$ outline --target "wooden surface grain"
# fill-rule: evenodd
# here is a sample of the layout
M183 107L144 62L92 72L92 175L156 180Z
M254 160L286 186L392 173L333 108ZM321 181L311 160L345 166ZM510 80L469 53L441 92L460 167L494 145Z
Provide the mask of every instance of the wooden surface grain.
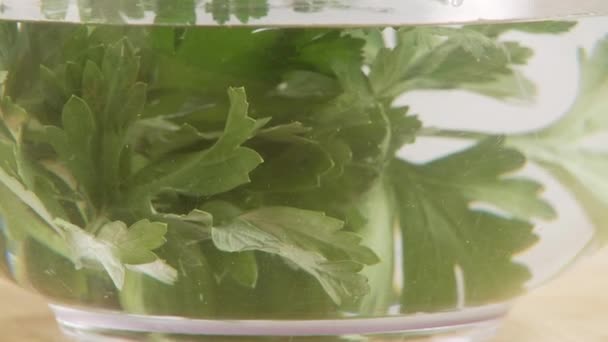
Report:
M517 302L497 337L495 342L608 342L608 249L586 259L565 274L547 285L536 290ZM0 341L15 342L64 342L47 307L42 299L0 279Z

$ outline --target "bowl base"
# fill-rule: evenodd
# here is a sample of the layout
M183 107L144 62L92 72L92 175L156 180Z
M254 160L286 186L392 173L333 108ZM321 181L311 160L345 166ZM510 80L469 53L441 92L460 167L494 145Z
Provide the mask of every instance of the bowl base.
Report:
M276 320L209 320L154 316L133 315L115 312L85 310L63 306L51 305L61 329L70 340L80 342L137 342L141 341L160 342L333 342L482 342L491 341L508 309L507 305L493 305L453 312L430 314L420 314L397 317L369 318L358 318L335 320L302 320L298 321Z

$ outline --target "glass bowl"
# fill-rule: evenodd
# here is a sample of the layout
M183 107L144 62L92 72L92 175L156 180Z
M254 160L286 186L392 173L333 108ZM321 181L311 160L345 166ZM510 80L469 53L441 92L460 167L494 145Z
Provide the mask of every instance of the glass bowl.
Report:
M66 337L85 341L488 341L515 299L561 273L580 258L607 242L608 175L608 6L604 1L392 0L375 1L305 0L4 0L0 5L0 247L3 257L0 270L17 284L46 296Z

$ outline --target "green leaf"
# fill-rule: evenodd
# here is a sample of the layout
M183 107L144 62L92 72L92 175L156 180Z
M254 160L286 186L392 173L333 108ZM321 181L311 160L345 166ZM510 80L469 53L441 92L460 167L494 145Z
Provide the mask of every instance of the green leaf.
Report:
M4 171L7 175L11 176L16 177L18 173L18 163L16 159L16 155L17 153L15 145L13 143L5 141L2 139L0 139L0 166Z
M140 120L135 123L135 130L140 130L138 141L142 146L138 148L143 153L150 158L155 159L169 153L178 153L182 150L189 148L193 148L195 145L216 140L222 133L217 134L200 132L198 129L187 123L182 124L181 126L160 118Z
M141 85L136 85L135 90L131 90L136 82L140 67L140 57L136 56L135 50L129 40L125 38L107 47L101 67L101 71L105 82L104 101L103 112L100 113L106 128L111 127L118 129L124 129L130 118L139 113L128 113L132 115L123 116L123 111L125 107L125 99L127 102L127 110L131 101L131 106L141 105Z
M467 28L480 31L489 36L494 37L509 31L518 31L536 34L559 34L568 32L578 24L574 21L556 21L546 20L544 21L525 23L503 24L479 25L469 25Z
M246 89L250 92L255 92L255 87L264 85L267 80L275 80L277 72L281 70L282 63L280 56L269 52L277 50L273 48L282 34L280 30L268 30L256 31L252 28L243 27L241 28L219 28L215 30L199 30L194 28L185 30L182 34L176 54L159 65L159 84L166 88L174 86L181 89L187 86L200 91L200 85L203 84L219 93L232 86L253 86Z
M21 142L23 127L29 117L26 111L21 107L16 104L8 97L4 97L0 103L0 116L2 120L0 123L0 131L4 138L12 142L12 143Z
M97 167L93 158L97 150L97 126L94 116L86 102L80 98L72 96L68 102L64 105L62 116L63 129L53 126L49 126L45 128L45 141L52 145L62 161L69 169L76 178L77 181L90 196L96 196L98 181L95 176L97 172Z
M295 70L288 72L283 75L283 82L278 85L276 91L276 95L289 98L329 98L338 95L340 90L339 85L335 79L316 72Z
M538 92L535 84L524 76L519 71L515 71L511 74L497 76L492 82L478 83L471 83L462 85L462 89L467 90L504 101L512 100L521 101L528 103L534 100Z
M394 107L389 109L386 114L388 121L389 138L388 141L388 151L386 151L388 157L393 157L398 150L407 144L410 144L414 142L418 132L422 126L422 122L415 116L409 115L409 107Z
M335 68L341 65L361 64L363 59L361 50L366 41L346 35L342 35L340 31L330 31L326 33L314 36L310 39L302 39L300 43L297 47L298 51L296 61L302 63L315 67L319 71L327 74L331 74L335 72Z
M584 51L580 51L581 77L580 81L581 87L580 92L570 110L554 123L544 129L526 134L509 137L507 143L523 152L529 158L544 167L569 189L587 212L597 230L597 237L602 244L608 241L608 227L602 207L608 206L608 181L606 177L608 173L608 153L603 149L584 144L585 139L608 131L608 120L605 114L608 110L608 102L605 95L608 90L608 38L599 41L589 57Z
M126 264L143 264L155 261L157 257L152 251L163 245L166 241L165 236L167 229L166 223L152 222L148 220L140 220L128 228L123 222L118 221L109 223L103 226L100 230L97 237L115 246L118 250L119 256L121 261Z
M379 28L367 28L363 29L351 29L347 30L347 34L353 37L365 40L365 45L363 46L363 50L364 62L367 64L372 64L380 50L385 47L385 41L383 35L383 29Z
M486 49L482 57L478 58L457 45L449 45L441 49L436 49L427 56L428 61L420 60L420 66L413 67L413 78L409 86L414 88L429 89L453 89L463 85L474 83L490 83L495 82L501 78L513 74L515 65L524 64L532 55L532 50L513 42L504 42L499 45ZM436 63L436 67L430 70L416 69ZM403 84L399 88L405 88L408 84Z
M121 289L124 283L125 269L119 258L114 251L113 246L104 242L99 241L92 235L88 233L81 228L69 222L57 218L54 223L61 228L71 251L70 256L71 260L75 264L77 269L82 268L85 261L90 261L100 263L110 277L117 288Z
M332 167L321 175L321 186L325 182L330 182L333 180L337 180L344 175L346 167L352 162L353 156L353 152L348 144L343 139L333 138L321 143L323 149L327 152L331 159Z
M9 98L4 98L2 105L2 118L6 131L5 136L0 138L0 156L2 160L1 165L6 173L6 177L14 177L4 183L8 185L18 193L24 191L34 193L39 201L38 212L46 211L46 222L52 222L52 217L65 217L65 211L60 201L66 197L70 196L64 180L56 176L44 167L52 163L45 160L44 165L40 165L30 159L25 150L23 140L23 131L29 115L20 107L12 103Z
M398 38L398 42L394 49L383 47L379 49L372 64L369 76L370 82L375 93L382 97L393 87L400 81L407 76L409 70L408 66L421 49L426 47L419 37L418 31L413 30L405 32L400 32Z
M147 96L147 85L141 82L137 82L129 89L125 98L125 101L117 117L121 120L115 123L120 127L128 127L137 117L141 116L146 102Z
M532 82L525 78L514 66L524 64L532 55L532 50L513 42L502 42L487 34L481 34L473 30L465 29L436 28L431 30L430 34L437 34L445 36L448 40L422 57L416 65L412 67L414 78L409 86L415 88L419 87L423 89L464 89L503 99L516 99L529 100L536 94L536 90ZM400 87L407 88L407 82Z
M336 64L333 69L340 84L343 89L343 93L318 108L315 112L314 119L319 124L331 128L341 127L353 125L362 125L370 122L369 112L370 108L374 108L375 102L369 80L363 72L361 64L355 61L346 62L342 64Z
M181 240L189 242L199 242L210 238L211 230L213 223L213 217L209 212L196 209L185 215L167 214L162 214L158 215L157 219L168 224L170 230L179 236Z
M105 82L103 73L95 63L90 60L87 60L82 75L82 87L81 91L83 100L90 105L95 113L102 113L105 105L104 99L106 98L106 95L107 90L105 86Z
M40 81L44 90L44 96L48 104L54 108L61 108L65 102L69 97L68 90L64 81L61 77L54 72L48 68L44 66L40 66Z
M213 218L213 224L217 226L217 225L221 225L232 220L242 214L242 209L231 203L226 201L220 200L212 200L206 202L199 207L202 211L209 213Z
M322 175L334 167L334 163L328 153L319 144L313 143L307 143L303 144L295 144L289 145L278 151L272 151L273 153L267 157L265 162L252 172L251 176L252 182L249 188L255 191L268 192L284 192L303 191L319 187L321 182Z
M250 288L255 288L258 278L258 264L254 252L250 251L246 252L222 252L212 247L207 250L207 256L212 258L210 260L215 267L220 280L228 276L241 285ZM213 217L213 225L220 226L229 222L242 214L242 210L229 202L218 200L213 200L204 203L200 208L201 212ZM211 238L212 230L212 226L210 222L207 226L199 225L199 231L204 232L206 239Z
M52 215L44 206L41 200L33 193L25 189L19 181L9 175L0 167L0 213L8 236L17 241L23 240L28 236L43 244L59 255L66 257L70 257L69 246L65 241L60 229L53 221Z
M504 148L504 138L490 138L460 153L453 154L447 158L443 158L427 164L425 171L429 178L428 182L432 182L437 185L458 190L467 201L476 201L492 205L515 218L525 220L536 218L550 219L555 218L556 214L550 205L538 197L543 186L531 180L511 176L507 178L502 176L510 172L518 170L524 166L526 159L521 153L513 149Z
M20 269L16 273L17 277L17 281L27 281L28 285L43 295L59 300L72 301L89 301L92 294L87 283L87 278L86 273L81 270L76 270L70 259L59 254L38 239L29 237L21 243L17 250Z
M54 222L54 217L47 209L37 195L25 188L23 184L17 179L8 174L4 169L0 168L0 182L5 188L5 195L7 199L11 197L15 200L12 200L23 205L23 207L28 208L39 220L61 236L61 231ZM48 237L48 233L43 235ZM30 216L21 214L25 217ZM8 203L5 205L9 205L12 203ZM18 207L17 203L15 205ZM38 224L37 227L41 225Z
M254 252L242 252L222 253L222 261L223 267L228 275L235 280L235 281L243 286L251 288L255 288L258 280L258 266Z
M606 166L606 162L599 162L603 164L586 171L585 169L590 163L591 159L596 159L589 156L584 156L578 160L572 160L572 162L582 162L582 167L576 168L564 168L558 161L548 162L539 160L540 165L544 167L554 177L569 190L581 206L596 229L595 238L604 246L608 241L608 225L606 225L606 208L608 204L608 197L604 191L606 188L606 182L602 179L597 177L596 172L605 175L608 170ZM604 160L607 156L601 155L598 159ZM581 178L590 176L592 180ZM568 157L566 154L561 157Z
M311 132L312 128L306 126L300 122L295 121L293 122L279 125L261 129L256 135L256 138L259 138L275 142L292 143L310 143L314 141L305 137L307 133Z
M123 288L127 268L147 275L159 281L171 284L175 282L176 278L175 270L160 260L151 251L165 243L166 225L158 223L152 223L147 220L142 220L127 228L125 223L118 221L108 222L102 225L99 232L96 236L73 224L57 218L54 223L61 228L71 249L70 258L79 269L88 262L98 263L104 268L118 289Z
M266 207L247 212L228 224L213 228L212 235L213 241L217 248L226 252L258 251L278 255L316 278L335 303L339 304L346 300L351 300L365 295L369 289L365 278L356 273L362 269L362 264L372 264L379 261L371 250L359 245L361 240L357 235L342 231L342 222L328 217L321 213L286 207Z
M514 66L525 63L532 54L531 50L513 42L499 42L496 38L484 32L467 28L453 28L441 27L429 28L421 27L398 30L397 46L392 49L384 48L380 49L371 67L370 80L377 96L392 98L404 92L417 89L465 89L500 98L528 99L535 93L531 83L515 70Z
M75 159L84 164L80 168L89 172L94 171L93 163L90 157L94 151L94 138L96 131L96 126L95 119L91 111L86 102L79 98L74 96L66 103L63 109L62 118L63 127L67 141L72 151L70 156L64 159L66 160Z
M396 161L390 169L396 195L403 238L404 282L402 302L406 311L411 312L454 308L469 305L482 305L502 299L506 300L521 292L530 275L525 267L513 262L512 256L537 242L532 225L518 217L528 218L553 213L547 205L535 196L538 186L530 180L513 180L504 176L521 168L525 160L518 152L504 147L502 140L492 138L465 150L422 165L413 165L403 161ZM488 203L505 211L506 216L486 210L469 208L476 201Z
M215 291L216 286L213 277L213 273L210 266L201 250L200 246L188 243L180 239L178 235L173 235L169 232L168 243L161 247L158 252L159 256L167 261L167 265L174 273L173 282L157 281L137 268L131 267L126 273L124 286L119 295L121 304L125 311L136 314L157 315L169 315L181 317L197 317L206 318L213 317L217 298Z
M244 89L229 89L229 94L231 105L223 136L218 139L212 147L203 151L170 155L168 157L146 167L132 177L133 193L142 194L149 196L167 190L202 196L207 196L228 191L238 186L250 182L248 174L262 162L261 157L253 150L240 146L251 137L256 123L253 119L247 116L248 106Z
M484 58L484 54L486 54L489 49L500 47L499 44L495 40L488 36L467 28L434 27L436 28L424 28L433 32L430 33L437 35L443 36L450 40L450 43L456 45L476 59Z

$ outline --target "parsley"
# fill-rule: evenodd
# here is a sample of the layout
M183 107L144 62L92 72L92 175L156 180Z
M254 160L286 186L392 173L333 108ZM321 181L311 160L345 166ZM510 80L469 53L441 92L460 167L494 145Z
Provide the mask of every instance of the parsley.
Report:
M608 39L604 39L598 43L589 57L584 50L579 51L580 69L580 92L569 111L562 116L559 120L548 127L536 132L510 137L508 143L517 148L544 167L569 189L576 197L588 214L595 226L599 228L599 237L603 244L608 240L608 233L603 206L608 205L608 183L605 176L608 169L607 152L601 149L596 150L584 144L585 139L592 137L597 134L605 133L608 129L608 120L605 114L608 104L603 95L608 87Z
M304 287L295 303L298 317L339 316L346 311L382 316L390 306L400 303L404 312L452 309L462 305L480 305L510 298L522 290L530 272L512 260L515 254L535 244L534 220L554 218L554 209L539 197L543 185L515 174L530 159L547 167L565 182L586 182L578 194L582 202L595 203L604 184L599 177L604 156L555 147L590 134L589 127L603 129L601 89L604 85L606 42L601 42L591 58L582 57L584 91L568 116L534 137L543 144L532 144L530 136L493 137L482 133L470 135L482 139L464 150L420 165L395 157L397 151L421 134L446 134L423 125L413 108L393 106L396 97L414 89L464 89L500 99L529 99L535 88L519 71L534 52L517 42L504 40L502 34L510 30L556 34L568 31L572 23L550 22L543 24L399 28L394 46L385 45L380 29L282 29L98 26L77 27L45 24L0 24L0 64L5 74L0 102L0 207L9 240L33 271L55 264L78 299L142 314L208 317L216 315L266 317L291 313L292 287ZM172 7L161 1L111 2L95 5L81 15L91 22L139 17L154 8L157 23L194 23L194 1L182 1ZM266 15L265 1L209 1L204 8L219 22L251 20ZM403 290L391 288L396 266L394 240L396 230L403 237ZM43 12L55 19L67 14L66 2L42 1ZM68 296L44 277L37 277L36 287L59 296ZM562 162L564 153L572 153L587 169ZM316 10L319 5L297 0L294 11Z
M143 199L156 194L163 190L170 190L192 195L207 196L228 191L249 181L248 174L262 162L260 155L251 149L241 146L252 134L256 124L255 120L247 117L247 104L244 89L230 89L229 94L231 103L224 134L208 149L199 152L172 154L149 165L132 176L132 197Z
M368 249L358 245L361 241L360 237L347 232L339 232L343 223L319 213L299 209L283 207L267 207L242 214L230 223L213 229L212 236L214 244L221 250L228 252L238 252L256 250L277 255L296 265L316 278L334 301L339 305L344 299L357 298L368 292L364 277L352 273L361 270L364 264L373 264L378 262L377 257Z
M465 150L422 165L415 165L402 161L395 162L391 167L399 211L398 218L400 227L403 231L404 289L403 304L408 311L417 311L429 308L442 309L459 305L479 305L491 299L507 299L522 290L521 286L529 275L524 267L511 261L512 256L535 243L537 239L532 231L533 225L523 220L535 217L553 218L554 214L548 204L535 197L541 186L532 181L501 177L521 167L526 160L519 152L504 147L504 139L491 138ZM491 204L507 213L507 217L484 210L470 208L471 200ZM458 279L457 268L462 272L462 279Z

